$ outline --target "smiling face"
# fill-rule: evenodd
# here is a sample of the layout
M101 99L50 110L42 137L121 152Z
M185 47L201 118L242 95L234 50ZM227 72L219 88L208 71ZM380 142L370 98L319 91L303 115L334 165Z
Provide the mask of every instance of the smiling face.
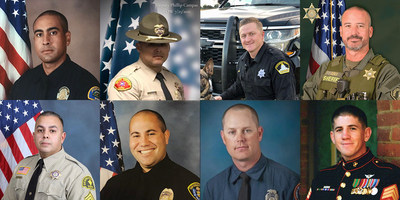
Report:
M243 48L248 51L251 57L255 58L258 52L261 48L264 42L264 32L258 27L256 23L252 22L241 26L239 29L240 38Z
M56 66L61 65L65 61L66 57L67 46L70 44L71 35L70 32L64 32L61 25L59 17L54 15L43 15L36 20L33 27L34 34L34 38L35 50L38 56L42 61L44 65L49 64Z
M61 121L56 116L48 115L46 116L40 116L37 120L35 126L35 130L33 134L35 144L42 158L45 158L54 154L61 150L64 141L67 134L63 131L63 127Z
M357 8L353 7L345 11L342 17L342 25L340 28L340 34L345 45L347 51L350 50L354 51L365 50L369 50L369 40L373 34L373 28L371 25L371 20L369 14L364 10Z
M130 122L129 130L130 132L130 148L131 152L142 168L146 172L150 171L152 167L164 159L166 155L166 146L168 143L170 133L167 129L164 133L162 130L162 124L157 117L153 113L149 112L140 112L133 116Z
M169 43L152 43L138 42L136 45L139 55L140 58L146 66L158 72L161 70L163 64L167 59L169 54L170 48L170 47Z
M262 140L263 131L262 127L257 125L256 119L252 113L247 109L231 109L227 111L223 120L223 129L220 134L228 152L232 158L234 163L240 162L247 163L256 163L259 159L261 155L260 145L260 141Z
M331 139L334 144L339 152L341 152L342 157L347 161L352 160L360 156L365 153L367 149L366 147L366 143L369 139L371 135L371 128L367 127L364 127L361 123L358 118L352 115L340 115L334 119L333 129L330 133Z

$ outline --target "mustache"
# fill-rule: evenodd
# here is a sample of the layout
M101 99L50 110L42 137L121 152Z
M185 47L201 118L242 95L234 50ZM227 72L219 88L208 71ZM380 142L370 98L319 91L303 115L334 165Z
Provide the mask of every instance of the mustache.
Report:
M348 37L347 40L351 39L355 38L353 39L358 39L362 40L363 38L360 36L356 35L352 35Z

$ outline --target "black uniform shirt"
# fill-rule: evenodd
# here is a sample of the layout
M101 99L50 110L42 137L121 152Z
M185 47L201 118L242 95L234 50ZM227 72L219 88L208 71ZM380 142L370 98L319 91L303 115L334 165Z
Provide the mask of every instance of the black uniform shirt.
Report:
M291 100L295 99L296 91L295 87L296 84L294 72L294 65L288 56L281 51L264 43L257 55L254 59L251 59L250 54L246 51L239 59L237 69L237 80L220 96L224 99L233 99L239 97L244 97L248 100L272 100L276 99L281 100Z
M114 177L109 180L101 191L101 199L110 200L127 200L131 199L140 200L157 200L160 198L160 194L167 188L172 189L174 197L173 200L180 200L201 199L196 197L200 197L200 190L199 177L186 169L170 160L168 154L162 161L157 164L148 172L144 173L139 163L136 163L134 168L126 171L121 174Z
M384 162L376 158L368 148L367 152L358 158L347 162L342 159L337 165L321 170L317 176L313 180L307 199L314 200L331 200L344 200L351 199L360 200L399 199L400 168L392 164Z
M48 75L45 74L42 64L25 72L14 84L8 99L45 100L43 99L56 100L58 94L61 99L66 100L65 98L75 100L98 99L99 95L99 83L95 77L86 70L70 60L68 54L66 60L56 69L52 73ZM65 93L69 93L69 95L64 95Z

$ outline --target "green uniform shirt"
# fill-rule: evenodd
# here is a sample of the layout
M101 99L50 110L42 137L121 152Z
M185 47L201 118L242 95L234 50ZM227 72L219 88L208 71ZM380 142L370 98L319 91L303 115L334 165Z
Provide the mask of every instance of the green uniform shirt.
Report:
M380 70L379 74L375 74L376 81L375 82L375 94L376 100L399 99L400 91L400 76L397 70L394 66L388 63ZM317 93L321 82L327 70L328 65L333 61L329 61L321 65L320 67L311 78L307 80L303 87L303 93L302 100L316 100ZM358 65L347 73L355 76L355 74L362 73L364 74L366 69L365 68L370 60L372 60L375 56L372 49L370 49L366 56L360 61ZM343 69L347 67L343 64ZM340 55L337 59L341 59ZM333 100L332 98L327 100Z

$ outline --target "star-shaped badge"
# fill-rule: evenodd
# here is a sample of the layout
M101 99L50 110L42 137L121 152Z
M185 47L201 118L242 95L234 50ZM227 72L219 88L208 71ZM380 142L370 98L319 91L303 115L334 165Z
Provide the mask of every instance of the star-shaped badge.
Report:
M366 77L368 81L370 78L375 78L375 75L373 75L377 72L372 70L374 69L370 68L369 70L365 70L365 75L364 73L363 77Z
M256 75L260 78L261 78L265 77L265 73L264 69L260 69L258 72L258 75Z
M305 19L309 19L312 24L315 19L320 19L320 17L318 13L320 9L321 8L315 8L313 4L311 3L310 7L308 8L303 8L305 11L306 12L304 17L302 18Z

